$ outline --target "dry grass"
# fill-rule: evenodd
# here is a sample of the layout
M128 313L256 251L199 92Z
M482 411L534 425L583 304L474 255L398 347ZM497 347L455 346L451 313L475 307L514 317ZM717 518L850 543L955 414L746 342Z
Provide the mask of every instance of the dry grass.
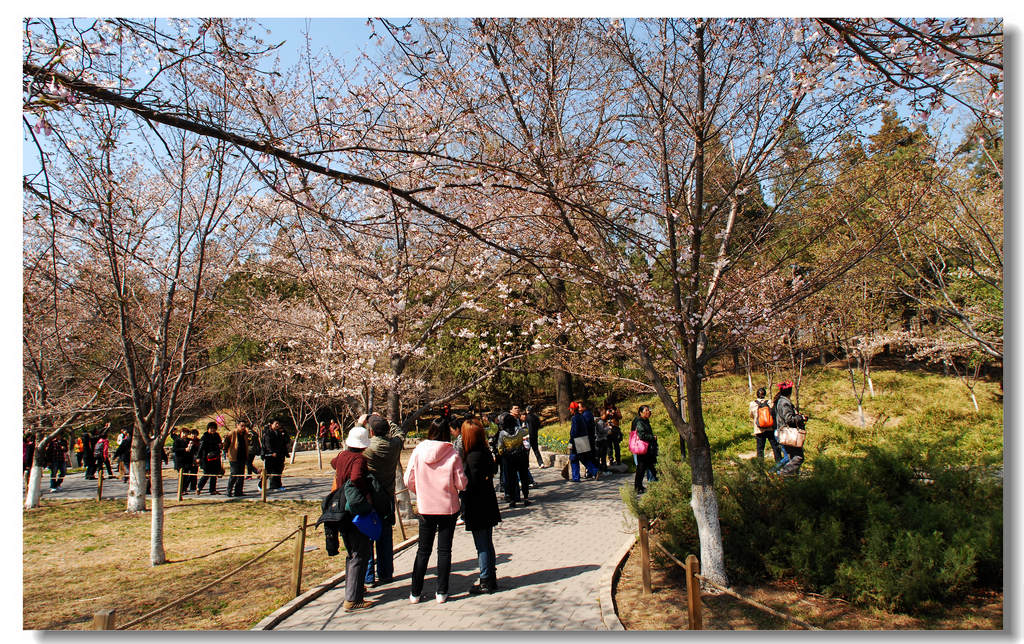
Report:
M961 605L918 615L908 615L858 607L841 600L802 592L794 585L777 582L758 587L741 587L733 588L740 594L804 621L828 630L844 630L1001 629L1003 600L1001 592L968 597ZM635 546L625 564L615 591L615 599L619 617L627 630L687 630L687 603L684 575L676 564L652 561L652 595L642 595L639 548ZM800 628L786 621L763 612L727 595L714 596L703 595L703 623L706 630L787 630Z
M120 625L202 587L262 552L296 528L304 513L312 524L320 515L320 502L277 500L263 504L250 491L250 500L226 502L192 499L179 504L172 496L165 499L165 552L170 563L155 567L149 566L150 513L126 514L124 499L104 500L47 501L45 506L23 513L24 609L22 627L26 629L82 630L90 627L93 613L103 608L117 608L116 622ZM149 630L210 629L247 629L292 598L289 589L295 542L292 538L260 561L228 580L136 627ZM306 544L317 548L304 554L303 589L307 589L343 570L345 556L327 557L321 529L308 531ZM320 476L316 453L298 453L295 464L286 468L285 475ZM325 452L323 477L334 476ZM416 535L416 524L406 524L407 537ZM394 529L396 543L402 538L398 525Z

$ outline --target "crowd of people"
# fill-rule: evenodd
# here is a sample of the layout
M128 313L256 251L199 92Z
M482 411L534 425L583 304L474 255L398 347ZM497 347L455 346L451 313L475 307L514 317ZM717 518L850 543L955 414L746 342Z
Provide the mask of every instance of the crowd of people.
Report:
M205 487L210 495L219 495L217 479L228 477L227 496L244 496L244 482L262 474L254 465L255 456L261 456L267 474L268 490L286 490L281 480L290 441L288 434L278 421L266 424L260 433L247 422L242 420L230 431L215 422L208 422L202 435L198 430L185 427L173 429L170 433L171 444L170 461L166 451L161 445L160 458L165 465L170 462L183 480L183 492L200 495ZM99 431L84 431L75 439L72 451L77 466L85 469L85 480L95 480L99 471L105 470L108 477L114 477L116 464L117 476L123 481L128 482L132 452L133 434L127 428L115 433L108 422ZM67 437L59 434L46 444L45 464L50 470L50 492L60 491L71 462ZM33 464L36 435L31 431L25 433L23 439L23 472L26 477ZM149 492L150 451L147 444L142 455ZM225 471L222 458L228 460L229 470Z
M437 558L435 599L439 604L448 601L453 542L459 517L473 537L480 576L469 590L470 594L491 594L498 589L493 529L502 519L497 496L502 495L510 508L530 505L530 491L536 484L530 472L529 455L534 454L538 467L546 468L539 449L540 418L533 407L514 405L507 411L477 415L471 411L459 418L446 405L411 454L404 470L404 486L416 495L420 537L412 572L409 600L413 605L422 602L428 561L436 546ZM404 443L400 428L375 414L361 416L344 441L344 449L330 462L336 474L319 523L324 522L328 554L339 554L342 541L346 551L345 611L371 608L375 602L365 598L366 587L393 581L392 528L396 517L393 510L395 467ZM609 401L596 419L583 401L571 404L571 436L570 461L573 465L572 481L580 481L579 464L584 463L586 477L596 480L612 465L621 464L621 412ZM634 422L651 446L641 463L637 480L653 478L658 442L649 426L650 409L644 406ZM380 525L366 519L359 509L376 512Z

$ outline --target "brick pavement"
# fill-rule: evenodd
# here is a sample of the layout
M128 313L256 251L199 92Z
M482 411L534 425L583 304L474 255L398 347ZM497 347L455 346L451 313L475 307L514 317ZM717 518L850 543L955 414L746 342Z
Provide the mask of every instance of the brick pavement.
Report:
M606 630L598 601L603 575L602 568L635 532L635 520L628 518L618 490L632 475L609 475L598 481L564 482L556 468L532 470L539 487L531 490L532 506L511 509L501 503L503 521L494 530L499 592L492 595L470 596L468 590L478 577L477 558L471 534L459 525L453 544L453 562L448 603L441 605L434 602L436 551L431 557L424 588L425 601L415 605L408 604L415 546L395 556L395 581L375 589L367 589L367 597L380 603L371 609L346 614L340 606L344 598L344 582L303 607L279 624L274 630L435 630ZM339 571L344 567L343 554L336 558Z

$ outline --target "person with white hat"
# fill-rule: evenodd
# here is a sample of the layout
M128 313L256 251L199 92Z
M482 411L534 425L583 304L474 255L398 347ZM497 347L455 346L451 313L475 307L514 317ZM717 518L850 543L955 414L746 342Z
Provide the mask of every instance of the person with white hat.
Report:
M340 531L346 551L345 612L369 608L375 605L374 601L364 599L365 589L364 577L370 555L371 541L352 522L350 517L342 522ZM336 473L332 490L343 490L345 483L351 481L357 490L365 495L367 500L372 502L372 491L367 475L367 462L363 452L371 444L368 429L357 425L351 429L345 442L346 449L342 451L330 462Z

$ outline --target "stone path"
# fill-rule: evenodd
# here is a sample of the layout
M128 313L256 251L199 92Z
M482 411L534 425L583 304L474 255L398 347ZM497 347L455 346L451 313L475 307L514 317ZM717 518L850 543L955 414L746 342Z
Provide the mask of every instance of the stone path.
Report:
M422 604L409 605L410 575L417 548L411 547L395 556L395 580L387 585L367 590L367 598L379 601L377 607L346 614L341 606L344 599L344 581L282 621L274 630L389 630L406 631L429 630L605 630L598 597L607 580L601 569L635 533L635 520L628 518L618 490L632 475L609 475L598 480L573 483L563 480L556 468L532 469L538 486L531 490L532 506L512 508L501 502L502 521L494 531L499 593L477 596L467 594L478 573L476 554L471 534L459 525L453 544L453 562L448 603L438 604L433 600L436 587L436 544L427 573ZM335 558L339 571L344 568L344 555Z

